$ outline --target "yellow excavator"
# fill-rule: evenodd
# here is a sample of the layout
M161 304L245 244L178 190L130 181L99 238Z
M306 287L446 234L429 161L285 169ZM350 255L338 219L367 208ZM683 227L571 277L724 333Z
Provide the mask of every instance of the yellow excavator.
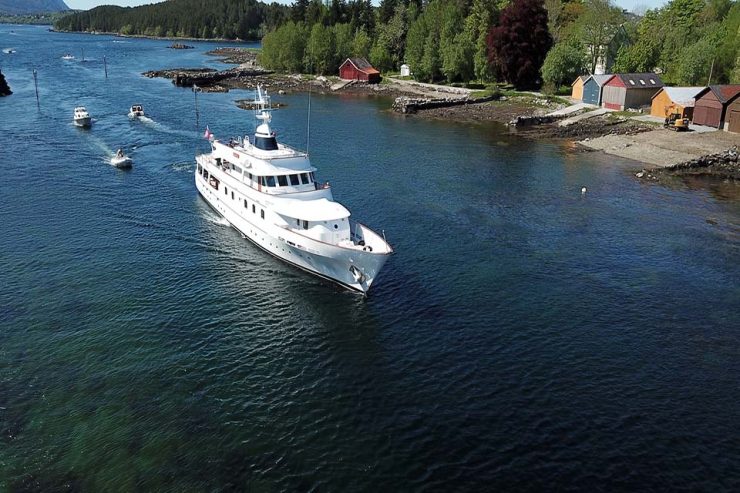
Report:
M689 119L683 117L680 111L674 106L673 105L665 107L665 116L664 127L676 131L687 131L689 128Z

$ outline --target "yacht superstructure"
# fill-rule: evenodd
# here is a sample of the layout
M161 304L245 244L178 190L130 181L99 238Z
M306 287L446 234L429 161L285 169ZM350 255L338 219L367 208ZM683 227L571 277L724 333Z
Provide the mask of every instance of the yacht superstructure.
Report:
M271 112L269 96L258 86L255 115L260 122L252 140L247 136L224 142L214 139L207 130L212 152L196 156L197 168L195 175L196 187L203 198L236 229L245 237L269 253L293 265L354 290L366 293L393 250L384 237L362 224L350 220L350 211L334 200L328 183L319 183L315 177L316 170L310 162L307 154L277 142L276 135L270 128Z

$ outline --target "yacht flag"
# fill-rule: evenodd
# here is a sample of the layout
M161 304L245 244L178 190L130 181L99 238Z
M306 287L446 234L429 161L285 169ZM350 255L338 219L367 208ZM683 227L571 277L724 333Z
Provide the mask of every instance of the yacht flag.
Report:
M210 131L208 126L207 126L204 134L204 138L210 141L213 135Z

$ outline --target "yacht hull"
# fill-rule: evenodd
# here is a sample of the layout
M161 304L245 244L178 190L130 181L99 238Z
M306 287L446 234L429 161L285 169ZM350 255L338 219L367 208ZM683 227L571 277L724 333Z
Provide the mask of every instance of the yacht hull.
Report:
M245 238L272 255L296 267L355 291L366 293L388 258L389 253L378 253L342 247L309 239L287 228L281 227L261 219L260 215L242 207L241 202L215 189L199 174L195 173L196 186L201 196L208 204Z

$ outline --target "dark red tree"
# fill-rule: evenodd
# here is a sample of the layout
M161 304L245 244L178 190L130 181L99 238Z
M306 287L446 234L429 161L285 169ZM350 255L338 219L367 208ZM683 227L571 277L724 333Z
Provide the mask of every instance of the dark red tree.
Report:
M492 28L487 36L488 54L489 63L497 74L520 89L540 87L541 82L540 69L552 44L552 38L548 30L547 23L548 17L543 0L515 0L501 12L499 25Z

